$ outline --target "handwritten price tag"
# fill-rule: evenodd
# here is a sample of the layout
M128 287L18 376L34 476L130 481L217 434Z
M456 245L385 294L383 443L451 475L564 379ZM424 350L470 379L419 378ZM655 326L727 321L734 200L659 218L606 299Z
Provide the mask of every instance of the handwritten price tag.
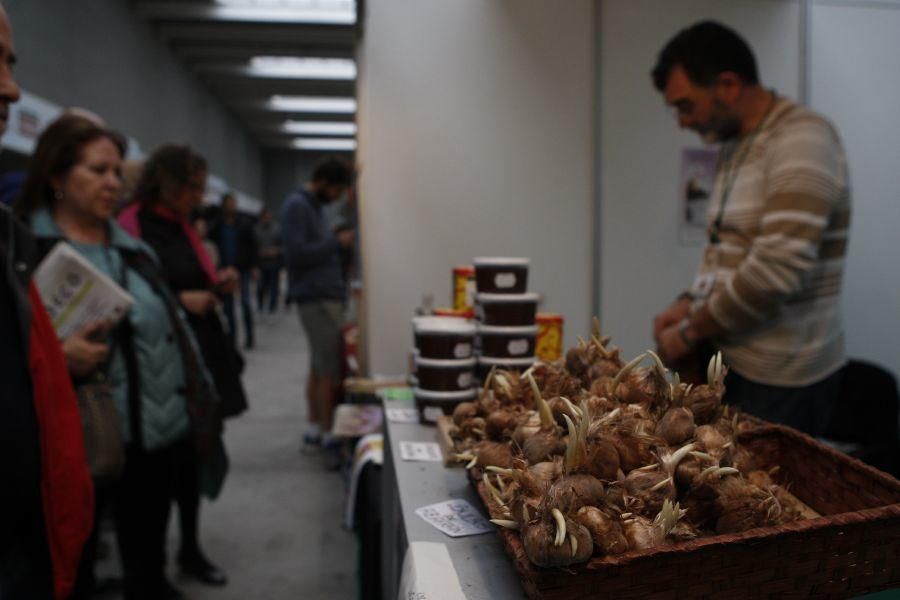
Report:
M407 461L441 462L443 460L440 448L438 444L433 442L418 442L400 441L399 446L401 459Z
M464 500L450 500L416 509L416 513L427 522L450 537L460 537L485 533L496 530L470 503Z

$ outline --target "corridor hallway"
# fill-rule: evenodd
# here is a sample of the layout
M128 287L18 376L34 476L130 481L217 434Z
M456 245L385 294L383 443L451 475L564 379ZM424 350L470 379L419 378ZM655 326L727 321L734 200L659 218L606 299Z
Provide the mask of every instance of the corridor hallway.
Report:
M289 310L257 318L257 343L255 349L245 352L246 368L243 376L251 407L246 413L226 423L226 444L231 463L229 475L220 498L201 507L201 542L210 559L227 571L229 582L224 588L211 588L179 576L174 561L177 551L177 527L173 512L169 530L169 559L172 581L191 600L285 600L352 599L356 597L356 544L353 534L341 528L345 484L339 472L326 470L320 453L300 454L299 447L307 409L302 395L309 367L306 340L294 306Z

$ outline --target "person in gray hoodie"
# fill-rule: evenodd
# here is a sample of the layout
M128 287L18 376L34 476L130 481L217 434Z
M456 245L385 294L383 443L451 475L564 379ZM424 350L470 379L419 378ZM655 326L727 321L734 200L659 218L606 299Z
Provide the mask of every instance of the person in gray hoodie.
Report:
M342 160L333 157L322 160L314 169L310 181L286 197L280 211L284 262L288 273L288 301L298 304L301 321L309 341L311 359L310 372L306 388L309 428L303 438L306 445L320 445L322 433L330 431L341 371L341 337L344 319L346 288L342 271L340 251L353 245L356 233L348 228L332 232L323 213L324 206L340 199L352 183L353 168Z

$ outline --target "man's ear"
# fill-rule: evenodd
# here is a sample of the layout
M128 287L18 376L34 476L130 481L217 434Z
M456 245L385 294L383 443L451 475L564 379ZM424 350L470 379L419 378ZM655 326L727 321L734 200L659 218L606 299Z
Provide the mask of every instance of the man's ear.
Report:
M724 71L717 76L715 82L716 94L719 99L729 104L733 104L739 96L743 88L744 84L742 80L736 73L729 71Z

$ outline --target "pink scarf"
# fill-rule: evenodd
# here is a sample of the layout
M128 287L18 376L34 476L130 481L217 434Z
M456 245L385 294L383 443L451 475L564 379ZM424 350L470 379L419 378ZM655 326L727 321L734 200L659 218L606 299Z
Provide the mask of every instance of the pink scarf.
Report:
M155 204L149 209L159 216L167 220L177 222L190 243L197 259L208 278L210 285L214 285L218 278L213 262L206 251L198 234L188 220L180 217L168 208L160 204ZM138 214L142 207L138 201L123 209L118 218L118 223L123 229L136 238L141 239L141 232Z

